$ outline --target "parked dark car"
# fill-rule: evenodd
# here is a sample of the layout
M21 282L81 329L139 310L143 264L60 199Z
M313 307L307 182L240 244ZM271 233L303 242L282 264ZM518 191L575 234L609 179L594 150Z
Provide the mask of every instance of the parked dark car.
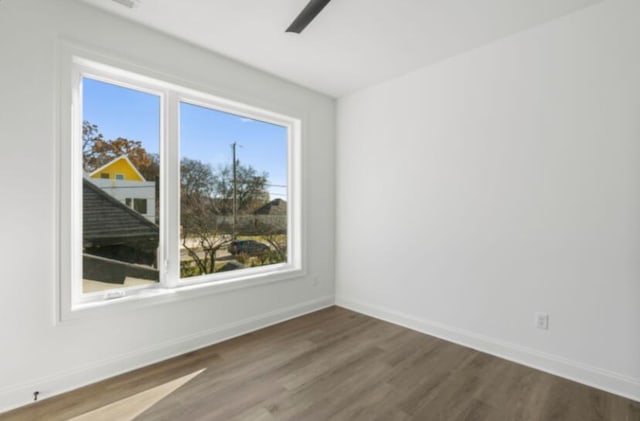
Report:
M254 240L236 240L231 242L227 248L228 252L233 255L246 254L251 256L255 256L269 251L270 250L269 246Z

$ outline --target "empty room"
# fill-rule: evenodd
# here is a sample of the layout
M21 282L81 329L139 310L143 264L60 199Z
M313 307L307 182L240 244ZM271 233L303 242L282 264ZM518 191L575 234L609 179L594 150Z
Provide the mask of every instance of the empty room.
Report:
M4 182L0 221L0 420L213 420L640 421L640 0L0 0L0 173Z

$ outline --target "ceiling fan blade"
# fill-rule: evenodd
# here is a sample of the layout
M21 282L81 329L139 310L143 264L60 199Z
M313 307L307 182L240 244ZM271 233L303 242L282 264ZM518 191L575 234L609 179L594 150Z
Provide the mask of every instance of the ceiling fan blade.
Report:
M303 31L306 27L320 12L331 0L310 0L309 2L301 12L286 30L285 32L290 32L299 33Z

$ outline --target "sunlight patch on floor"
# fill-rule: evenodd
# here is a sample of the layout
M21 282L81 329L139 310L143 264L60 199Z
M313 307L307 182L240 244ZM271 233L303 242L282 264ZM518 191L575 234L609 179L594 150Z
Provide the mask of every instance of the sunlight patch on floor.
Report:
M203 369L163 384L139 393L70 419L69 421L114 421L112 420L127 421L132 420L192 379L207 369Z

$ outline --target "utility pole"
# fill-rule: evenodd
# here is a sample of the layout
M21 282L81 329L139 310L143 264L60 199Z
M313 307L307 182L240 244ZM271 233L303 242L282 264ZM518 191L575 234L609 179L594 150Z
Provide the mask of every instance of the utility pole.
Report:
M237 171L236 150L237 142L233 142L231 145L232 149L232 153L233 165L232 164L233 172L233 224L232 239L235 240L237 239L237 233L236 228L237 230Z

